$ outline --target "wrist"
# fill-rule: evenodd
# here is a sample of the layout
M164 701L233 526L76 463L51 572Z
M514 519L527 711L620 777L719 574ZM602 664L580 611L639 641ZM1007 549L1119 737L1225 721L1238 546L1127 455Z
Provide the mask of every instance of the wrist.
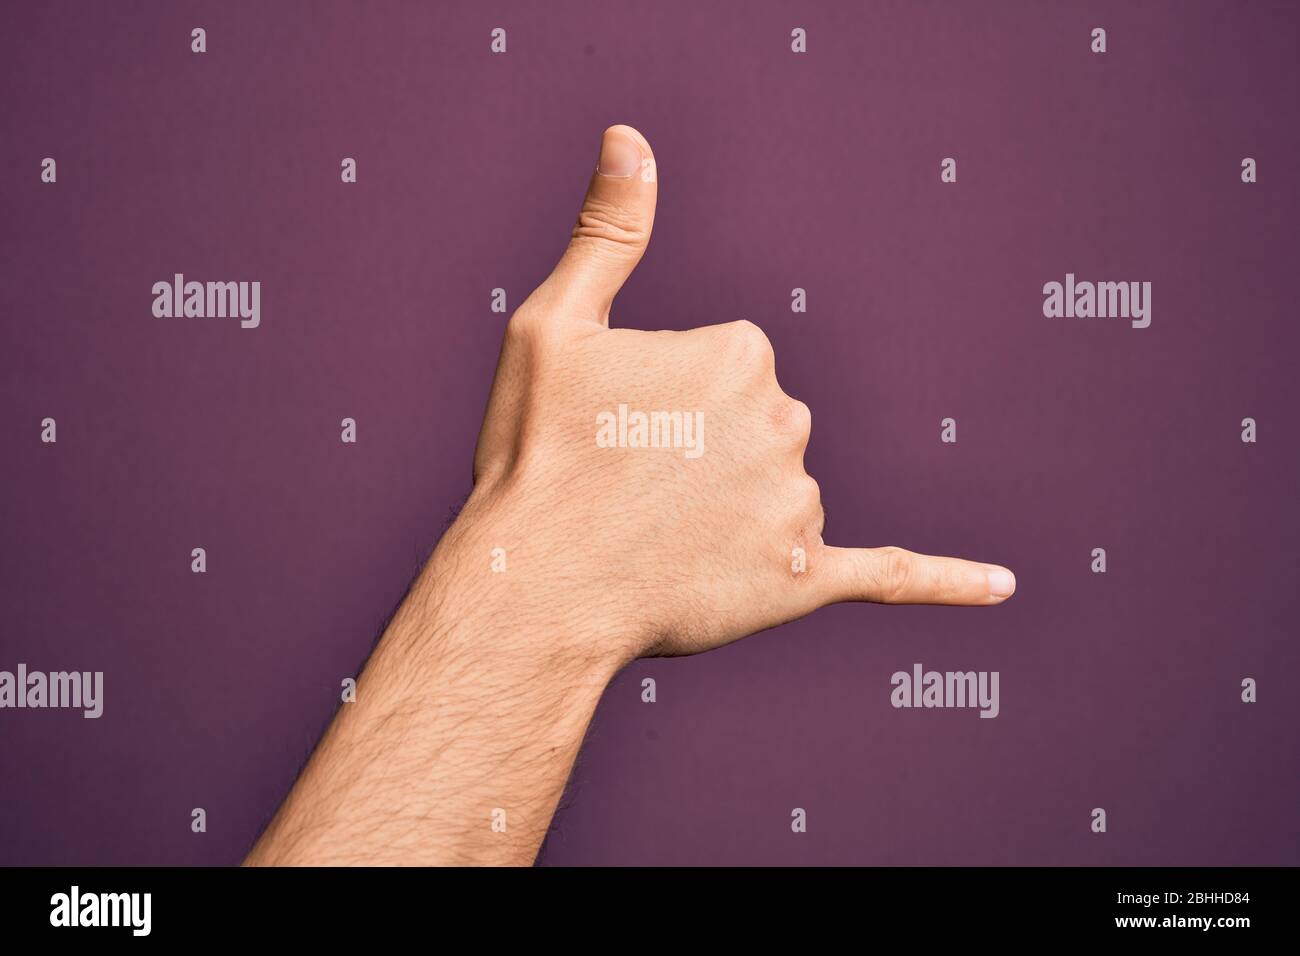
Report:
M593 578L566 548L532 529L543 523L529 517L500 496L475 493L435 549L393 622L409 625L410 639L426 652L513 659L579 677L608 680L639 654L640 640L617 588Z

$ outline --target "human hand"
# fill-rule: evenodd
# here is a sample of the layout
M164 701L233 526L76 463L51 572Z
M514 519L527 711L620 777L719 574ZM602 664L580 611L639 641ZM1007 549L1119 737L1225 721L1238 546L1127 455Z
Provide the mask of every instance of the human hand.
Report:
M1005 567L919 554L893 547L839 548L823 543L823 512L817 483L803 470L812 417L807 406L785 394L776 380L773 348L757 325L743 321L680 332L608 328L613 299L646 250L654 219L658 176L649 143L629 126L605 131L600 160L568 248L554 271L515 312L508 325L474 464L476 485L459 530L485 564L492 549L503 548L509 570L497 584L551 609L566 604L597 624L581 635L620 659L700 652L839 601L992 605L1014 592L1014 577Z

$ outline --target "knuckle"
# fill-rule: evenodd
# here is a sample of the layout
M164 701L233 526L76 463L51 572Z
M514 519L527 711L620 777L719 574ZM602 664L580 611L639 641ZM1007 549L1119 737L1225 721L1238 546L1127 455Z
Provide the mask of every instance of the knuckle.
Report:
M789 436L801 445L805 445L811 432L812 418L811 411L807 404L797 399L785 397L773 409L771 413L772 424L782 433Z
M817 538L822 534L825 524L825 513L821 501L820 488L815 479L805 475L800 481L795 493L794 502L796 512L799 516L799 529L801 534L810 538Z
M576 301L547 299L538 304L531 297L511 315L506 325L503 338L503 355L526 361L550 354L574 341L575 334L574 325L566 319L578 313L580 306Z
M515 312L507 322L504 334L504 340L507 348L516 348L532 341L537 336L539 323L535 317L521 309Z
M520 306L510 317L506 325L506 334L511 335L519 335L531 331L538 321L535 313L525 306Z
M820 488L818 482L811 476L805 474L800 480L800 484L798 500L809 509L821 510Z
M759 326L748 320L740 320L728 324L727 328L730 339L736 348L745 356L764 364L771 364L774 360L774 350L767 336Z
M882 595L887 602L895 602L901 599L908 591L914 575L914 570L910 554L902 549L895 547L882 548L882 556L879 585Z
M639 211L622 206L618 204L589 197L580 213L572 234L575 241L597 240L638 252L646 246L649 238L649 230Z
M506 326L507 332L525 332L533 330L541 325L548 310L548 304L542 293L544 287L540 287L522 301L509 317Z
M542 316L536 311L521 307L511 317L506 325L504 336L506 348L513 350L534 349L542 345L545 339L547 324Z

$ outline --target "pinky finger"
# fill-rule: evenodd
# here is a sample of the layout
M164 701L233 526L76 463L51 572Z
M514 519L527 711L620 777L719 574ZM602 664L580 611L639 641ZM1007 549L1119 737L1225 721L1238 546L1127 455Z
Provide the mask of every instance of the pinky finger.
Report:
M923 604L984 606L1000 604L1015 592L1015 577L1011 571L1002 566L949 557L924 555L893 547L862 549L826 547L824 603L861 601L890 604Z

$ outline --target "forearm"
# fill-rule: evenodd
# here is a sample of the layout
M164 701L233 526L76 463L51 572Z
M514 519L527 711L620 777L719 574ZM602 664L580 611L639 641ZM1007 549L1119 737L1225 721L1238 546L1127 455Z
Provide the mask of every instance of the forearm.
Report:
M277 816L248 857L247 865L531 864L542 841L600 695L623 660L580 650L601 645L583 639L592 622L578 622L558 598L518 577L489 571L490 550L461 524L444 539L389 626L359 680L356 701L342 707Z

